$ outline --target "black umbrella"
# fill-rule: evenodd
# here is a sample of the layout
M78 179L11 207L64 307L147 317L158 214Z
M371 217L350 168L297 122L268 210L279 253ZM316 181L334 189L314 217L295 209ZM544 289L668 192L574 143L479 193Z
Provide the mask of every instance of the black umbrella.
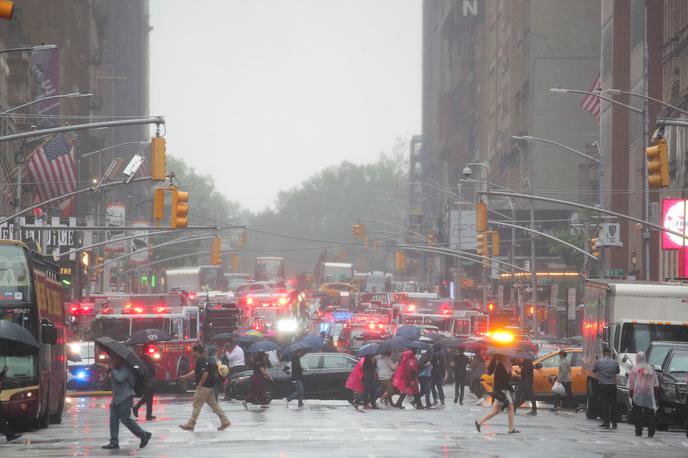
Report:
M406 344L407 348L423 350L431 350L433 346L429 344L424 342L416 341L411 341Z
M212 340L218 341L227 340L232 340L237 338L238 337L236 334L232 333L222 333L212 337Z
M172 336L164 330L152 328L146 328L148 329L143 329L136 332L129 337L125 343L127 345L141 345L145 344L172 340Z
M0 320L0 339L8 340L25 344L36 348L40 348L40 344L32 334L25 328L19 325L6 320Z
M372 342L362 346L359 350L357 354L357 356L363 356L376 355L381 353L380 350L380 344L378 343Z
M95 339L95 342L105 350L109 354L115 354L121 358L139 375L148 381L152 380L153 376L147 366L134 352L131 348L109 337L101 337Z
M397 329L396 336L405 338L411 340L415 340L421 337L421 329L414 325L402 325Z
M255 353L275 351L280 349L279 345L271 341L266 340L262 340L252 344L246 351L248 353Z
M401 337L394 337L380 342L380 353L403 351L407 348L410 341Z
M458 338L454 337L444 337L440 339L439 339L438 343L444 347L449 348L457 348L462 347L466 340Z

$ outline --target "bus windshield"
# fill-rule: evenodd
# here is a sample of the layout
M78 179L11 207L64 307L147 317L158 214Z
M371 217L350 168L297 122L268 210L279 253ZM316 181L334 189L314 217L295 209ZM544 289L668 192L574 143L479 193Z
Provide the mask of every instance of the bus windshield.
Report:
M27 381L33 380L37 378L37 350L27 345L11 341L4 340L0 340L0 366L6 366L8 369L3 384L3 388L15 387L25 385Z
M31 280L29 272L28 259L25 250L18 246L1 244L0 247L0 303L7 301L32 301L29 293L31 284Z
M622 328L621 337L621 344L620 351L628 353L636 353L640 351L646 352L651 342L656 341L671 341L688 342L688 327L680 325L666 325L643 323L624 323Z

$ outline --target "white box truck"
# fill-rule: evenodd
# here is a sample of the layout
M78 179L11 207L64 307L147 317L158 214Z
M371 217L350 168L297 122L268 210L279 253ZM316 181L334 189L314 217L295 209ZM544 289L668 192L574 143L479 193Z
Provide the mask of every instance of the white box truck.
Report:
M652 282L588 280L585 288L583 321L582 326L583 348L583 373L586 378L586 414L588 418L596 418L598 414L597 407L597 377L592 370L597 359L601 357L603 347L610 348L612 355L619 363L620 373L617 377L617 398L621 412L625 411L629 404L626 386L628 373L635 362L635 356L638 351L646 352L652 341L688 341L688 285Z

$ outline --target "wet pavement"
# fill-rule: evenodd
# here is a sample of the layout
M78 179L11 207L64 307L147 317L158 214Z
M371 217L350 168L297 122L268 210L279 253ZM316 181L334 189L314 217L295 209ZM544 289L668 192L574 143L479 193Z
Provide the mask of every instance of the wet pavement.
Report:
M654 439L635 438L631 424L620 424L618 430L601 430L597 421L586 420L583 414L570 411L550 412L544 404L536 417L517 415L516 424L521 434L506 434L506 415L497 416L477 434L472 421L488 412L488 403L476 405L475 397L469 395L463 407L449 402L446 407L419 411L407 406L406 410L388 409L357 411L345 402L307 400L304 410L297 410L293 402L287 410L282 400L274 401L269 408L250 407L247 411L238 401L221 403L233 425L225 431L217 432L218 418L205 406L194 432L186 432L177 428L191 413L191 395L177 397L165 396L155 400L156 421L139 423L154 435L147 449L138 450L138 440L122 426L120 433L120 450L110 451L100 449L109 439L107 397L72 398L61 425L51 425L49 429L27 433L19 441L0 445L0 456L17 457L114 456L191 457L249 456L272 457L448 457L459 456L494 457L688 457L688 440L682 431L658 432Z

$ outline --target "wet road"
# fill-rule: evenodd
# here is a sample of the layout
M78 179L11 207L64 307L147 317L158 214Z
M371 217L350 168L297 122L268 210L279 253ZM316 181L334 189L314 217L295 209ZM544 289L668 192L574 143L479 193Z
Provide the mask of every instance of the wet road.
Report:
M217 433L218 420L206 405L194 433L178 429L191 412L191 399L189 395L182 397L162 397L155 401L156 421L140 423L154 435L147 449L138 450L138 440L122 427L120 434L120 451L107 451L99 448L108 441L108 397L74 398L70 404L62 425L52 425L49 429L29 433L14 443L0 445L0 456L23 457L104 456L207 457L231 456L290 457L419 457L432 456L549 457L688 457L688 440L683 432L658 432L654 439L636 438L630 425L621 423L618 430L599 430L598 422L586 420L582 413L575 414L571 411L552 413L544 405L537 417L517 415L517 426L523 433L516 435L506 434L506 415L500 415L483 428L482 435L475 431L472 421L488 412L488 405L475 405L475 400L471 395L462 407L449 402L448 407L417 411L407 406L407 410L387 409L358 412L343 401L307 401L304 410L297 410L292 404L287 410L283 401L274 401L269 409L251 407L246 411L239 402L221 402L233 425L228 430Z

